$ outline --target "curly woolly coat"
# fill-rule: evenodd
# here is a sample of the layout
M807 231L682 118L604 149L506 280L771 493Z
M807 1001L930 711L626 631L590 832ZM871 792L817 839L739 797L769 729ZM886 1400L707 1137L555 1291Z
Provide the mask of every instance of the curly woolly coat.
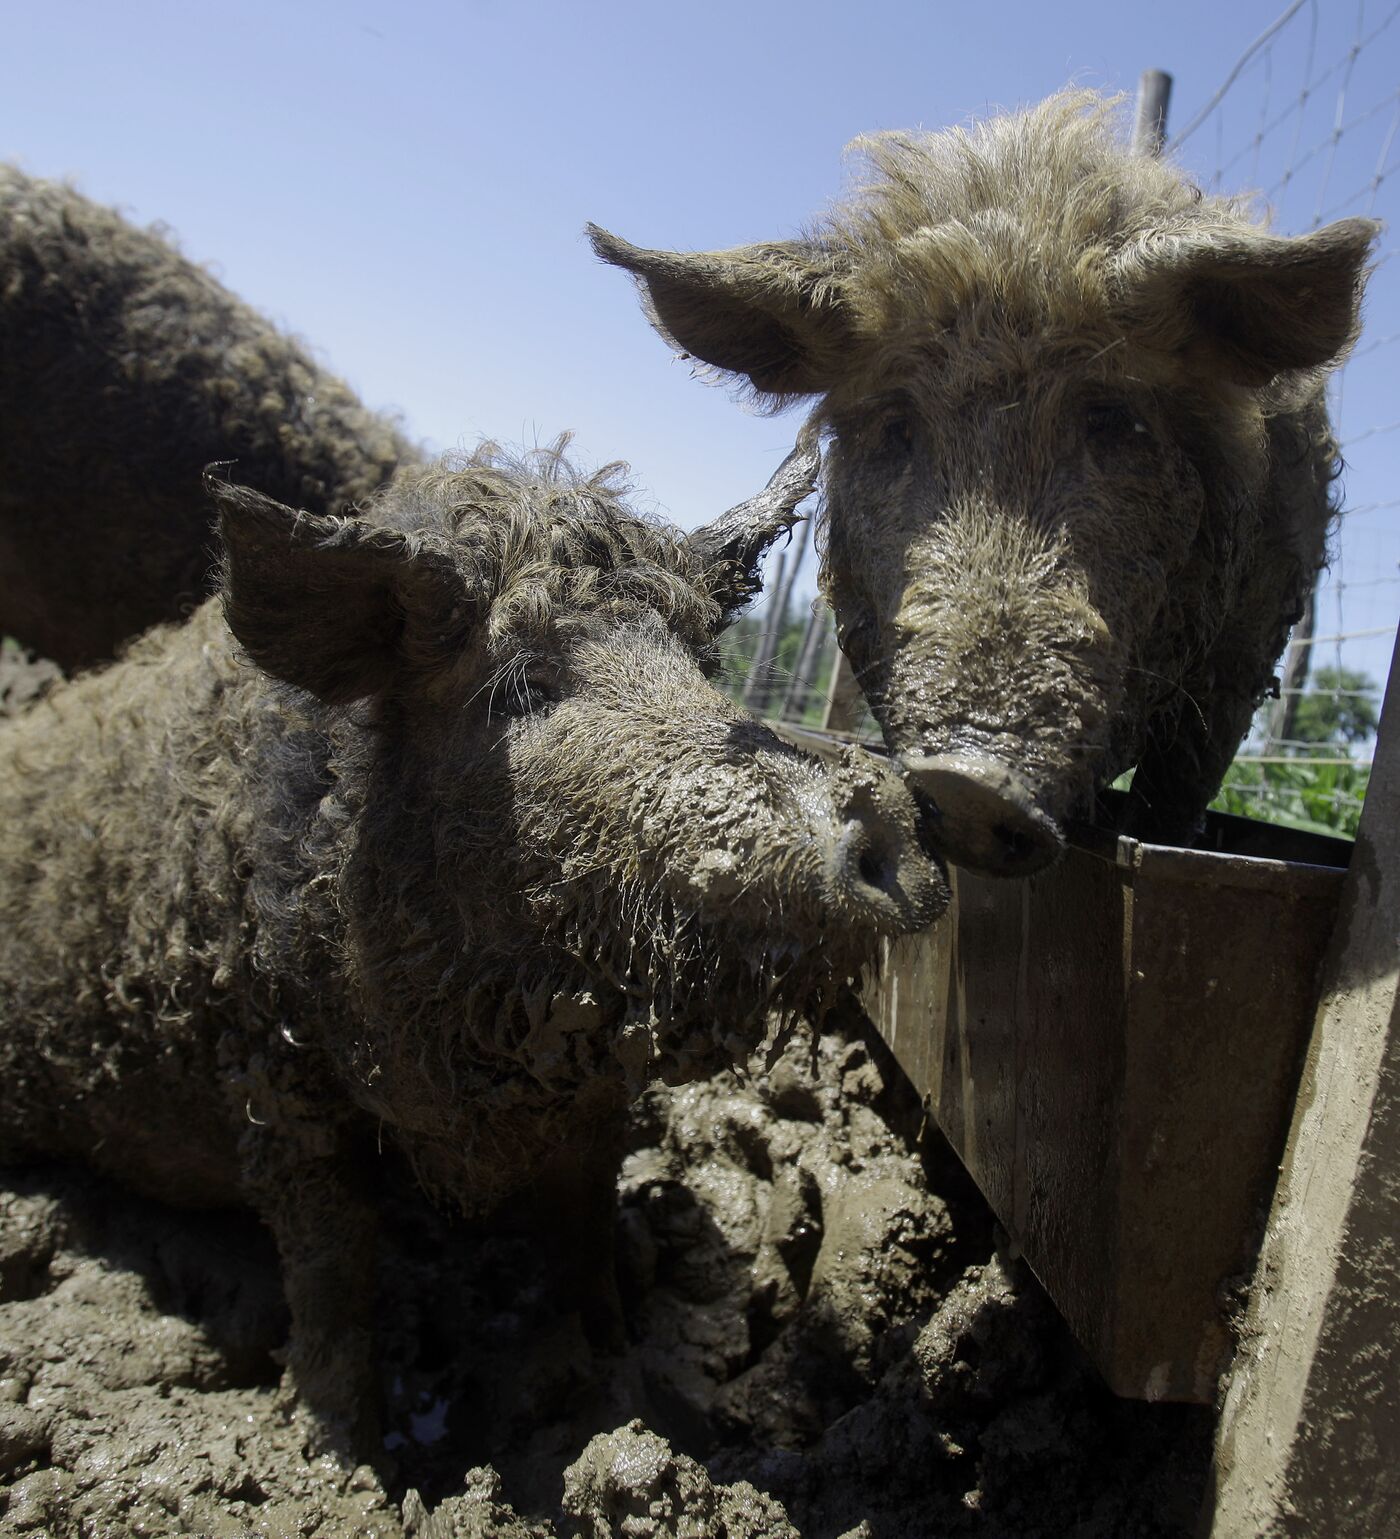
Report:
M206 597L215 543L200 479L207 463L233 459L238 478L293 506L329 513L366 496L422 453L388 419L366 410L344 384L315 363L308 352L180 254L164 231L140 229L68 188L0 165L0 629L69 669L111 658L120 642Z
M855 753L833 768L785 746L721 695L701 671L735 587L753 579L691 540L632 516L604 479L580 480L547 455L528 471L490 459L402 474L355 519L299 514L244 488L219 487L227 553L223 604L210 600L182 627L153 631L117 665L58 687L0 735L0 1151L75 1154L170 1201L254 1204L275 1230L293 1315L293 1374L332 1421L355 1417L363 1384L375 1149L396 1143L429 1190L465 1208L482 1207L531 1182L565 1190L559 1245L575 1264L611 1232L587 1203L606 1201L622 1104L653 1078L687 1079L752 1048L771 1010L818 1009L861 965L878 934L926 924L947 897L938 874L918 855L911 800L893 775ZM883 861L887 892L862 875Z

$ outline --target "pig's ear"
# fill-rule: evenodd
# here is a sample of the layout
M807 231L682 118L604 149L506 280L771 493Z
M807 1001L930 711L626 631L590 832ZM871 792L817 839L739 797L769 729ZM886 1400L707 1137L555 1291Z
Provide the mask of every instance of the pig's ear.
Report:
M1116 258L1115 275L1125 321L1146 340L1178 349L1206 348L1229 378L1242 385L1262 386L1284 371L1316 368L1336 361L1356 338L1366 262L1380 227L1372 221L1353 217L1293 238L1237 230L1150 236L1128 247Z
M447 652L451 636L467 629L468 596L449 555L416 537L351 517L321 516L290 509L254 491L219 480L210 468L204 480L220 511L224 552L224 609L230 629L261 669L334 705L360 699L384 689L406 663L428 664Z
M687 543L702 557L706 583L721 612L720 631L729 624L740 609L762 589L760 566L766 551L780 535L789 534L799 517L797 507L815 490L821 461L814 441L805 432L794 449L781 464L763 491L728 510L713 522L690 533Z
M708 253L681 253L640 249L592 224L587 231L597 256L630 272L637 281L650 322L669 344L727 375L743 378L760 395L778 398L825 392L837 381L853 333L848 306L831 259L814 243L777 242Z

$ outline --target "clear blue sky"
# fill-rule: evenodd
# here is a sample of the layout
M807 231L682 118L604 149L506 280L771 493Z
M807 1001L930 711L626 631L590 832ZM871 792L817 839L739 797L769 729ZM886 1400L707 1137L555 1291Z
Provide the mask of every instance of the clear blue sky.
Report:
M1041 97L1070 81L1128 92L1149 65L1175 75L1172 126L1184 127L1250 41L1284 9L1284 0L1178 0L1177 4L914 3L910 0L720 0L681 4L276 0L6 1L0 154L38 175L71 177L88 195L174 229L186 254L212 265L230 287L303 338L372 405L400 410L409 430L437 449L486 435L527 442L572 427L585 460L628 459L649 505L689 526L757 489L789 442L797 420L747 417L722 393L694 383L644 325L627 280L593 261L580 231L591 218L642 244L705 248L791 233L843 189L842 147L858 133L886 127L934 127ZM1235 93L1183 150L1185 164L1206 175L1253 132L1266 90L1297 89L1315 17L1314 72L1392 12L1394 0L1314 0ZM1386 94L1400 85L1400 23L1364 49L1349 89L1384 138ZM1396 420L1400 348L1383 347L1345 400L1352 432ZM1357 450L1352 500L1395 498L1396 435L1379 435ZM1348 192L1372 173L1379 140L1362 127L1342 138L1331 191ZM1386 530L1358 551L1356 575L1393 573L1399 549L1394 508L1371 517ZM1297 145L1271 143L1257 168L1248 157L1231 171L1232 185L1270 181L1268 154L1300 154L1321 131L1309 118ZM1375 334L1400 332L1392 270ZM1316 94L1322 130L1330 126L1338 80ZM1301 208L1281 223L1301 229L1315 209ZM1397 588L1376 586L1393 619Z

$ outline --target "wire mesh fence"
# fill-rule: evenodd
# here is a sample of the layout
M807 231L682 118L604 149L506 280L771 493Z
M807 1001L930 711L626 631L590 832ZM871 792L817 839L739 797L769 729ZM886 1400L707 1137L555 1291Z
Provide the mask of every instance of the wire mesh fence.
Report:
M1328 569L1321 575L1280 667L1280 698L1261 713L1226 783L1225 806L1349 830L1359 812L1400 613L1400 424L1393 381L1400 366L1400 263L1396 263L1393 226L1400 213L1400 83L1395 66L1400 37L1400 3L1374 0L1294 0L1242 53L1212 96L1169 143L1169 150L1212 192L1252 191L1264 200L1280 233L1300 234L1342 217L1360 215L1384 221L1380 252L1368 286L1365 333L1347 365L1332 377L1329 400L1345 463L1345 506Z
M1400 267L1392 228L1400 218L1400 0L1293 0L1228 69L1205 105L1168 138L1166 152L1211 193L1253 194L1268 207L1275 231L1294 235L1353 214L1383 221L1380 252L1368 286L1365 332L1345 367L1332 376L1331 412L1345 462L1345 510L1324 571L1280 665L1279 698L1265 706L1231 771L1218 804L1228 810L1341 832L1352 832L1362 803L1400 611L1400 303ZM731 636L733 688L750 707L772 717L820 726L826 715L836 651L833 618L822 600L811 601L810 550L796 544L771 564L765 602ZM867 713L857 735L878 737Z
M1331 378L1331 410L1345 465L1346 504L1328 564L1282 659L1278 700L1262 711L1227 781L1223 806L1292 820L1352 829L1363 797L1400 608L1400 414L1395 407L1394 378L1400 363L1400 263L1395 262L1395 221L1400 213L1400 90L1394 56L1400 41L1400 4L1367 0L1293 0L1236 60L1218 89L1168 146L1211 192L1254 191L1269 207L1277 231L1296 235L1354 213L1382 221L1385 229L1366 298L1366 330L1347 365Z

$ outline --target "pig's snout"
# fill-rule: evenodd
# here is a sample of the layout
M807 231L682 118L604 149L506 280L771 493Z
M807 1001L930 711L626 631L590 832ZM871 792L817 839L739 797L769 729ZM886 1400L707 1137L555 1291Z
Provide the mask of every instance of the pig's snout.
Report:
M900 879L900 851L894 841L858 820L849 821L838 831L828 864L827 874L836 910L853 913L882 931L916 930L933 917L933 912L922 918L923 906L912 900Z
M926 800L931 835L939 851L956 865L987 875L1024 878L1053 863L1064 849L1064 837L1055 820L1038 807L1025 781L1009 765L990 755L956 753L935 755L905 754L900 761L908 781Z
M921 851L907 811L907 796L897 782L881 773L877 783L858 783L844 799L826 864L826 878L834 910L886 934L913 932L926 926L941 914L948 903L948 891L940 868ZM901 818L897 810L903 802L906 815Z

